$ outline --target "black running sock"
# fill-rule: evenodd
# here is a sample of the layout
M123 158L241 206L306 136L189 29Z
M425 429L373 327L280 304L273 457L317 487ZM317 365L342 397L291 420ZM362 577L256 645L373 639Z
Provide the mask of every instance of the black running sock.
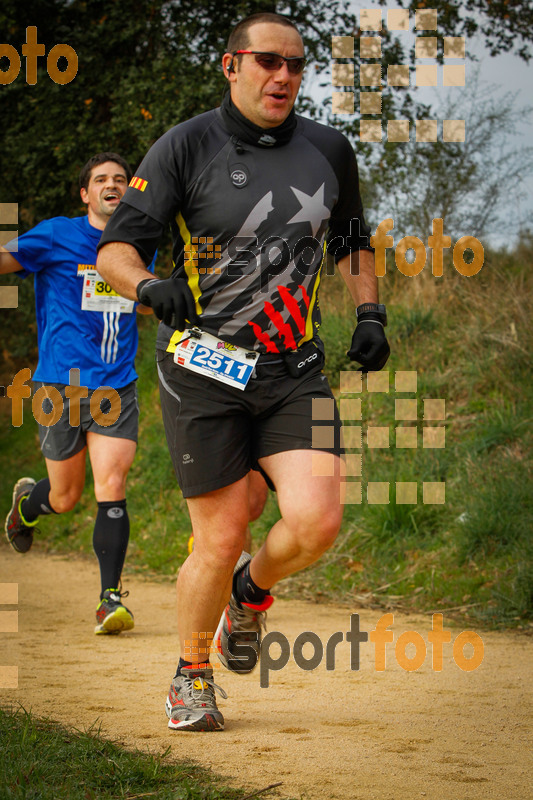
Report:
M270 593L270 589L263 589L257 586L250 575L250 562L248 562L245 567L234 576L233 581L233 593L239 602L250 603L256 605L260 605Z
M112 588L118 589L129 538L129 519L126 507L126 499L118 501L110 501L98 502L98 510L93 533L93 547L99 561L101 578L101 599L105 590Z
M27 522L32 522L40 515L44 515L56 513L52 507L49 500L50 486L50 480L47 478L36 483L28 497L23 500L20 506L21 511L24 518Z

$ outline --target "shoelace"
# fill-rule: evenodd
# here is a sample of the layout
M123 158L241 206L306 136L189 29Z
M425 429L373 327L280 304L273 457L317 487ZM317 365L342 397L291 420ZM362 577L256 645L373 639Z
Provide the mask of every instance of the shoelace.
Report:
M122 580L120 577L119 581L119 585L117 589L117 593L119 594L121 598L123 597L127 597L129 594L129 590L123 591L122 588Z
M209 694L214 694L216 689L223 699L227 699L228 695L222 688L215 683L212 677L196 675L195 677L182 676L186 681L184 688L194 705L200 704L205 691L204 683L211 690ZM195 680L200 680L202 683L202 688L198 689L194 686Z
M129 590L123 591L122 590L122 582L120 582L119 587L120 588L111 588L106 591L108 591L118 596L120 600L125 597L129 596Z

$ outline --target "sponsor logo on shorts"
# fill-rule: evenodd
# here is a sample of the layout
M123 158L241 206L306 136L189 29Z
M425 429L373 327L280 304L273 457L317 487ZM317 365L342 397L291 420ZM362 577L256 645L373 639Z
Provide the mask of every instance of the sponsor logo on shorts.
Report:
M107 510L107 516L112 519L117 519L121 518L124 514L124 510L122 508L118 507L113 507Z
M185 464L194 463L194 460L189 453L185 453L184 455L183 453L183 463Z

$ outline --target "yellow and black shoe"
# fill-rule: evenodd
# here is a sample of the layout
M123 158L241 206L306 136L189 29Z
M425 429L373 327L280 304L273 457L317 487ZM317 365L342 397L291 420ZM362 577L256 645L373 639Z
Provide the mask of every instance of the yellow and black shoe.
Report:
M34 530L38 520L30 522L24 519L20 507L21 502L29 495L35 485L35 481L31 478L23 477L15 484L13 492L13 501L11 509L6 518L5 525L5 530L8 541L16 552L23 553L28 552L32 545Z
M122 604L121 598L127 596L129 592L121 592L117 589L112 588L105 591L96 611L97 624L95 628L95 634L118 634L123 631L131 630L134 626L134 620L132 612Z

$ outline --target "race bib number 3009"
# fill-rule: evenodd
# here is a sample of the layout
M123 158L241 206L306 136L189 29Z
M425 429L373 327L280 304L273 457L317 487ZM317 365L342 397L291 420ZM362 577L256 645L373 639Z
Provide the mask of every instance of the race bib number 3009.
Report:
M210 334L202 332L199 339L194 331L186 330L183 336L183 340L177 344L174 356L175 363L190 370L240 389L244 390L253 371L258 354L227 343Z
M133 313L134 301L129 300L117 294L102 278L96 270L85 270L83 273L82 310L97 311L117 311L123 313Z

